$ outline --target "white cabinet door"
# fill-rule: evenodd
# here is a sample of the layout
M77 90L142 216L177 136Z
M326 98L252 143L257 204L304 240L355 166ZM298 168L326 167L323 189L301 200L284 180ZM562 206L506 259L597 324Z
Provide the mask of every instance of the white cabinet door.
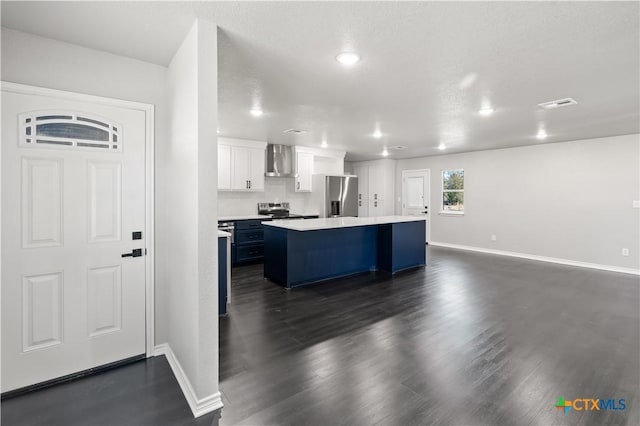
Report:
M231 147L226 145L218 145L218 190L227 190L231 189Z
M370 205L369 216L374 217L383 215L384 209L383 207L384 203L384 190L385 178L384 169L377 165L369 167L369 193Z
M297 152L297 174L295 192L312 192L312 179L314 162L314 158L313 154L304 152Z
M231 189L236 190L249 190L249 148L241 147L231 147Z
M248 154L248 172L249 190L254 191L264 191L265 156L265 150L261 148L250 148Z
M358 177L358 217L369 217L369 167L367 166L359 165L354 167L354 172Z

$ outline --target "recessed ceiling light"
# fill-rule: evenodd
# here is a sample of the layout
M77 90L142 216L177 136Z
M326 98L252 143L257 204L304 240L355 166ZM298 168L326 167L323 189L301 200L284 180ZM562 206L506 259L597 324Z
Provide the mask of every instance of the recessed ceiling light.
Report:
M438 147L439 150L445 150L446 148L446 147L444 143L440 143Z
M479 114L483 116L488 116L492 114L495 110L494 108L490 107L483 107L479 110Z
M254 108L250 110L251 115L258 117L263 115L263 111L261 109L257 108Z
M361 60L360 55L354 52L342 52L336 56L336 60L342 64L346 66L351 66L355 64Z
M382 151L381 155L382 153L382 156L386 156L385 157L389 155L389 153L386 148Z
M548 136L545 130L543 129L539 129L537 134L536 137L537 139L542 140L546 139Z
M283 133L292 134L301 134L308 133L308 130L296 129L290 128L292 129L287 129L283 131Z
M328 146L327 142L324 139L321 144L322 149L323 148L327 148Z
M380 130L375 130L374 134L373 132L373 137L378 139L382 137L382 132L381 134Z

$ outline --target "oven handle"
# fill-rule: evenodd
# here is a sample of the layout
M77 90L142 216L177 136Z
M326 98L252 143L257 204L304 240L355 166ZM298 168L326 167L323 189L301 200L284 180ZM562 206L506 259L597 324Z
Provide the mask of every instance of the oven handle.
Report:
M232 224L223 224L218 227L218 230L224 231L230 233L231 235L230 240L231 244L235 244L234 243L235 234L234 236L235 226Z

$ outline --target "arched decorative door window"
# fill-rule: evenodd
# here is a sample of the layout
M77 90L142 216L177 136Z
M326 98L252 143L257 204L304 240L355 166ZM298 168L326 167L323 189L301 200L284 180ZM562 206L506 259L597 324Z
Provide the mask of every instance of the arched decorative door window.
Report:
M24 146L47 148L58 147L63 148L67 147L114 152L122 152L122 129L120 125L100 117L79 113L55 111L39 111L20 114L19 119L21 132L19 145Z

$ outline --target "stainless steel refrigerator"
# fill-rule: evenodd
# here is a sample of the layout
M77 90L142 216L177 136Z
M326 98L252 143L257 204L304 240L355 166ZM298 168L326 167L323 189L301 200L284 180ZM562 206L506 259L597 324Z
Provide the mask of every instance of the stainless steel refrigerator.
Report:
M358 180L357 176L338 176L314 175L312 185L312 203L320 217L358 217Z

